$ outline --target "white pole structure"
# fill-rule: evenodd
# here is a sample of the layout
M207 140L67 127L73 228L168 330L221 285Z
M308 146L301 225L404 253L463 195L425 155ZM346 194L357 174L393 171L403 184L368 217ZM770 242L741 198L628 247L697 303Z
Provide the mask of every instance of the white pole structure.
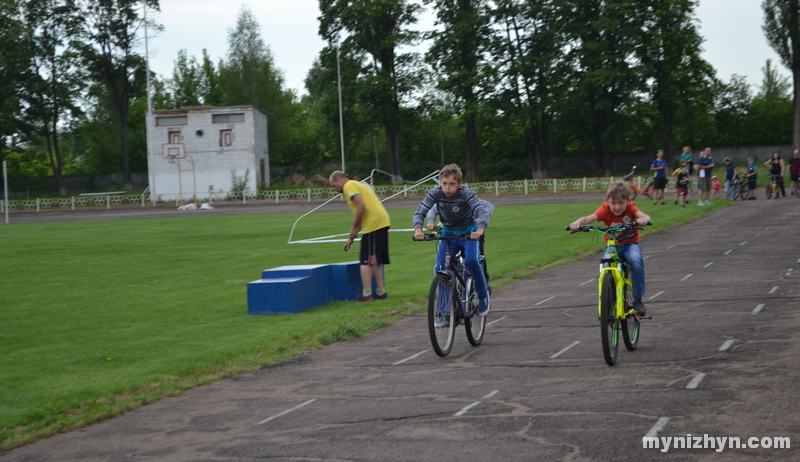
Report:
M8 190L7 167L7 162L5 159L3 162L3 167L4 189L4 201L5 219L5 223L8 224L9 222L9 214Z
M153 158L151 160L151 139L150 141L151 131L149 125L152 115L151 84L149 61L149 43L147 17L147 3L144 1L144 23L145 45L146 77L147 110L145 119L146 141L146 150L148 162L148 171L149 183L148 187L151 191L151 201L155 206L155 197L152 193L155 181L154 157L154 153L152 153Z
M341 155L341 168L342 172L345 172L345 151L343 133L343 120L342 99L341 80L340 63L339 56L340 44L337 43L336 47L337 69L338 93L339 112L340 126L340 133Z

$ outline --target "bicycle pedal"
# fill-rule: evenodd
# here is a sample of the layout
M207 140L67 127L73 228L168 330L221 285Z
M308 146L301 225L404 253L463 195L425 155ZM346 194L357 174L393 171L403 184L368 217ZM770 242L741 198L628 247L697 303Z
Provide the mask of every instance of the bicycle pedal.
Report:
M636 314L635 317L641 320L645 319L650 320L652 319L652 316L644 316Z

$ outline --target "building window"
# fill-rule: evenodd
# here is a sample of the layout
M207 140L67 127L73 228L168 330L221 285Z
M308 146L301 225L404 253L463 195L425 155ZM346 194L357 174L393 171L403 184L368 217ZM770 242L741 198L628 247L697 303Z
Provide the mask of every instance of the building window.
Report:
M156 126L171 126L188 125L188 116L178 116L174 117L156 117Z
M220 130L220 147L227 147L232 146L233 142L233 137L232 130L228 129Z
M245 121L244 113L234 113L230 114L212 114L212 123L240 123Z

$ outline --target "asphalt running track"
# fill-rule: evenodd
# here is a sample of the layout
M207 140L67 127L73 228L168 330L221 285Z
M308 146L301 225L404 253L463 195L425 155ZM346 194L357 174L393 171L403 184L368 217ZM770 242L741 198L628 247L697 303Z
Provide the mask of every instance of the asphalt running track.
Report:
M744 201L697 220L645 238L642 244L646 260L648 293L644 298L653 319L643 324L639 350L630 353L621 347L617 366L609 367L603 362L596 311L596 256L558 268L495 291L483 346L470 347L461 328L449 358L439 358L431 351L424 312L404 319L389 327L361 338L329 346L289 362L190 391L180 398L165 399L114 419L0 454L0 461L124 461L377 460L430 461L629 460L797 460L796 449L673 449L668 452L642 448L642 436L660 436L765 437L792 437L800 445L798 397L800 338L798 273L800 269L800 200ZM589 234L575 234L574 239L588 239Z

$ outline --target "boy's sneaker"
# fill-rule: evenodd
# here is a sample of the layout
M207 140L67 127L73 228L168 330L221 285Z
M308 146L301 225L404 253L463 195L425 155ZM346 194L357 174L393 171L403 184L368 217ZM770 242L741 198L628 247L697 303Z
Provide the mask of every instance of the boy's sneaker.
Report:
M490 301L488 295L487 297L479 298L478 303L478 315L482 317L486 316L487 315L489 311L491 306Z
M674 203L674 205L677 205L678 204L678 200L675 200Z
M661 205L665 205L665 201L663 201L662 200Z
M441 316L437 317L434 321L434 327L438 329L441 328L449 328L449 317Z
M633 306L634 314L642 316L646 315L647 312L645 307L641 299L642 298L635 298Z
M685 209L686 208L685 205L682 205L681 208Z
M654 201L653 205L657 205L659 203L656 201Z
M374 301L374 299L372 295L367 295L369 296L360 295L356 300L356 301L361 302L370 302Z
M384 292L383 294L379 294L375 293L372 294L372 298L376 300L381 300L388 299L388 292Z

